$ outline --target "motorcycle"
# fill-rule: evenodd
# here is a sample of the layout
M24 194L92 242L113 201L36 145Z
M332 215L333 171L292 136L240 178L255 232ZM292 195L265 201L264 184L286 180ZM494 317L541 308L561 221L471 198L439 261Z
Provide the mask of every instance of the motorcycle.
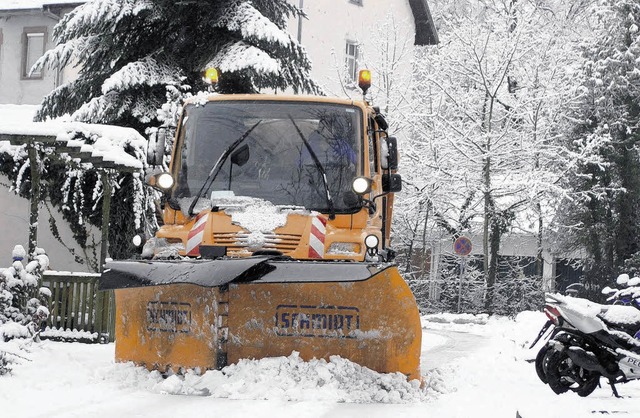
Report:
M534 347L551 327L552 331L547 336L547 341L536 357L535 364L538 377L557 394L572 391L583 397L590 395L599 385L601 377L607 378L615 396L619 397L615 384L640 379L640 310L633 306L617 305L601 305L585 299L547 293L545 297L545 305L544 312L549 319L529 348Z
M611 302L615 305L631 305L640 310L640 277L634 277L630 279L627 274L620 274L615 282L622 287L621 289L606 287L602 289L602 293L608 296L607 301Z

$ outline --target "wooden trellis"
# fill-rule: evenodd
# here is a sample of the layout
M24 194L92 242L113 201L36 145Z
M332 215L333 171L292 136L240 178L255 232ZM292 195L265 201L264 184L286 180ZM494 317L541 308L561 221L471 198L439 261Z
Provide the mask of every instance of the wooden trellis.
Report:
M100 270L102 270L108 251L109 225L111 194L110 174L118 172L136 172L141 170L141 166L137 167L109 160L108 156L103 155L98 151L75 139L62 139L56 134L16 134L13 129L5 130L0 125L0 141L7 141L16 146L26 146L30 165L31 185L29 240L29 255L34 254L37 243L38 213L38 199L32 197L40 195L40 183L41 175L38 163L38 148L52 148L57 156L68 155L75 163L90 163L100 172L104 193L102 209ZM84 124L75 123L74 127L80 127ZM62 133L66 129L60 125Z

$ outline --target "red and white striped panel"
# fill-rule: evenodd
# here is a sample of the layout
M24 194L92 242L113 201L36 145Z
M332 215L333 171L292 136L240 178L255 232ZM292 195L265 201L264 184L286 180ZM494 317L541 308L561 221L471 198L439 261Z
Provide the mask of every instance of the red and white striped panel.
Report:
M309 258L316 259L321 259L324 257L325 247L325 241L326 225L327 221L324 217L320 216L316 216L312 218L312 222L309 240Z
M189 232L188 237L186 248L186 254L189 256L200 256L199 247L203 240L204 235L204 231L208 218L209 213L206 209L197 215L193 226Z

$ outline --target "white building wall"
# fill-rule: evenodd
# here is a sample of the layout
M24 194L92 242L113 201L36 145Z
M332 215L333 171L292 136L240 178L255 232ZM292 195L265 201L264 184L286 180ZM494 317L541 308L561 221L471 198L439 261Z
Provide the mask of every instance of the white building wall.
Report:
M359 67L371 69L374 85L379 81L380 77L373 68L379 66L378 50L381 37L385 36L382 32L382 26L392 18L396 26L392 31L397 32L401 41L405 41L408 48L412 49L415 35L415 29L412 11L407 0L361 0L362 5L355 4L350 0L289 0L302 9L308 17L302 20L300 32L298 19L291 19L289 23L290 33L297 38L299 33L301 43L305 47L313 65L311 75L323 88L327 95L343 97L361 97L360 90L346 87L344 81L345 50L347 41L356 42L360 45L361 58ZM408 75L411 70L411 61L412 53L407 53L399 66Z
M0 244L0 269L10 267L12 250L15 245L20 244L26 249L28 248L30 206L30 201L16 195L6 187L1 186L11 183L6 177L0 175L0 227L1 231ZM41 205L39 211L38 236L38 246L45 250L50 259L50 269L57 270L87 272L93 271L86 263L77 263L70 251L60 244L55 238L49 228L49 221L50 215L47 209ZM64 243L82 257L84 252L76 243L68 223L62 218L62 214L52 207L52 214L55 220L61 237ZM95 228L91 227L91 234L97 243L100 239L100 231ZM98 258L100 249L98 245L97 252Z
M55 88L57 75L53 70L45 70L42 79L22 79L23 32L24 28L35 27L45 27L45 50L53 48L52 33L56 21L39 11L34 11L27 14L14 15L10 14L0 14L0 29L3 34L0 56L0 104L38 104L44 96Z

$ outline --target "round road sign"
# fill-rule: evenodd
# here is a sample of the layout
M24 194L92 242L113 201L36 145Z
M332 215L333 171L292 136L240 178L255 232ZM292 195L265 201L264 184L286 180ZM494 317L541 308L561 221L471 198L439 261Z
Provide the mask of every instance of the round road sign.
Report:
M455 253L461 256L466 256L470 254L472 250L472 244L469 238L465 237L466 236L458 237L454 243L453 248Z

